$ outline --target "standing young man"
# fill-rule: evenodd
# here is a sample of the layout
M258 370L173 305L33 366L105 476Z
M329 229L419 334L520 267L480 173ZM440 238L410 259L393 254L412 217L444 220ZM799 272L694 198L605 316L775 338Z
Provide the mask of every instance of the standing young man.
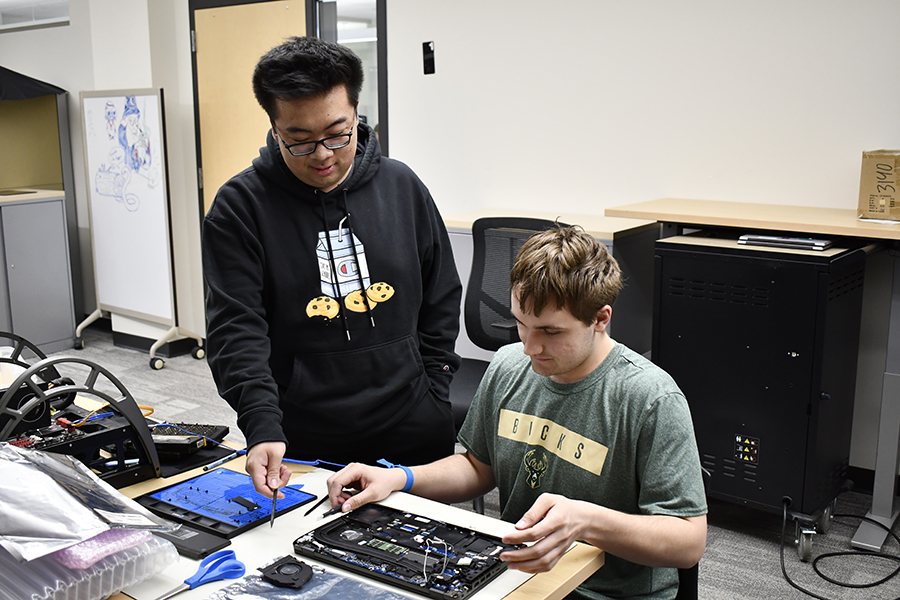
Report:
M328 479L332 505L342 504L345 512L404 488L420 496L447 502L462 502L499 487L502 519L516 523L516 532L503 537L506 543L536 542L527 548L500 555L514 569L537 573L552 568L572 542L581 539L606 551L606 563L571 596L586 599L630 597L672 599L677 592L677 570L695 565L705 550L707 509L696 442L686 400L671 377L646 359L611 338L607 331L616 297L622 286L620 269L603 245L575 226L534 234L521 249L511 273L512 308L522 342L502 347L496 354L475 397L458 439L467 451L408 470L351 465ZM363 490L352 498L344 489L345 485Z
M415 465L452 454L455 434L448 397L450 380L460 361L453 351L458 328L461 287L444 224L426 187L406 165L381 156L376 136L356 112L364 74L359 58L344 46L311 38L292 38L262 56L253 74L253 90L272 126L257 160L221 187L203 225L203 265L208 287L207 306L209 363L220 393L238 413L238 424L248 440L247 469L258 491L266 495L287 484L291 471L281 463L284 457L346 464L351 461L370 462L383 458Z

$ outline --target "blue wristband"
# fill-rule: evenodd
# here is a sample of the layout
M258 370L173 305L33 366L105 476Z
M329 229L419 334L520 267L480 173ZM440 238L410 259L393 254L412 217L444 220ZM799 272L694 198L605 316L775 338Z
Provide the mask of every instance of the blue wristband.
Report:
M406 484L401 491L404 492L408 492L413 485L414 481L414 477L411 469L405 466L398 464L391 463L387 460L382 458L375 462L389 468L400 468L404 470L406 474L407 478Z
M414 481L414 477L411 469L405 466L401 465L393 465L397 468L400 468L404 470L406 474L407 479L405 487L400 491L404 492L408 492L413 485Z

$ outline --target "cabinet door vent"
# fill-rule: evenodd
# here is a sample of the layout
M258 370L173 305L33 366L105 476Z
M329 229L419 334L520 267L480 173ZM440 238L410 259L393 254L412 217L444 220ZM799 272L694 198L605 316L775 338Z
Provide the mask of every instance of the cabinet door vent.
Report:
M722 476L733 479L740 477L744 481L750 483L756 483L757 479L757 465L753 464L749 464L729 458L720 458L710 454L701 454L701 466L708 471L713 478L717 473Z
M743 469L743 478L745 482L752 483L756 483L756 465L746 464L742 463Z
M860 269L841 277L836 277L831 280L828 292L828 302L843 295L850 293L864 284L864 270Z
M698 300L738 304L762 307L768 307L770 300L770 290L763 288L751 288L737 284L729 284L721 282L709 282L693 279L689 280L677 277L669 277L667 293L672 296L683 297Z

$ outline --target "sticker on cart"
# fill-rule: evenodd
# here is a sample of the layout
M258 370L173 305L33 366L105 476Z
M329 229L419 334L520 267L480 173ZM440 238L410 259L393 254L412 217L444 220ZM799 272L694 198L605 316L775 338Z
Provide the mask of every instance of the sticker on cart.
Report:
M734 454L735 460L739 461L743 463L757 464L759 456L759 439L741 434L735 434L735 449Z

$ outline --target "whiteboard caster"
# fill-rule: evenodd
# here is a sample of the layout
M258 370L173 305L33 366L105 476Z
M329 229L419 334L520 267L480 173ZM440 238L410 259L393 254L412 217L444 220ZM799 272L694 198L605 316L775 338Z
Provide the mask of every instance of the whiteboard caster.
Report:
M77 350L82 350L84 347L84 343L83 338L79 337L75 337L74 339L74 343L73 348Z
M164 360L157 357L155 357L150 359L150 368L154 370L161 370L164 366Z
M191 352L192 357L196 359L201 359L205 358L206 354L205 352L205 348L199 346L194 348Z

